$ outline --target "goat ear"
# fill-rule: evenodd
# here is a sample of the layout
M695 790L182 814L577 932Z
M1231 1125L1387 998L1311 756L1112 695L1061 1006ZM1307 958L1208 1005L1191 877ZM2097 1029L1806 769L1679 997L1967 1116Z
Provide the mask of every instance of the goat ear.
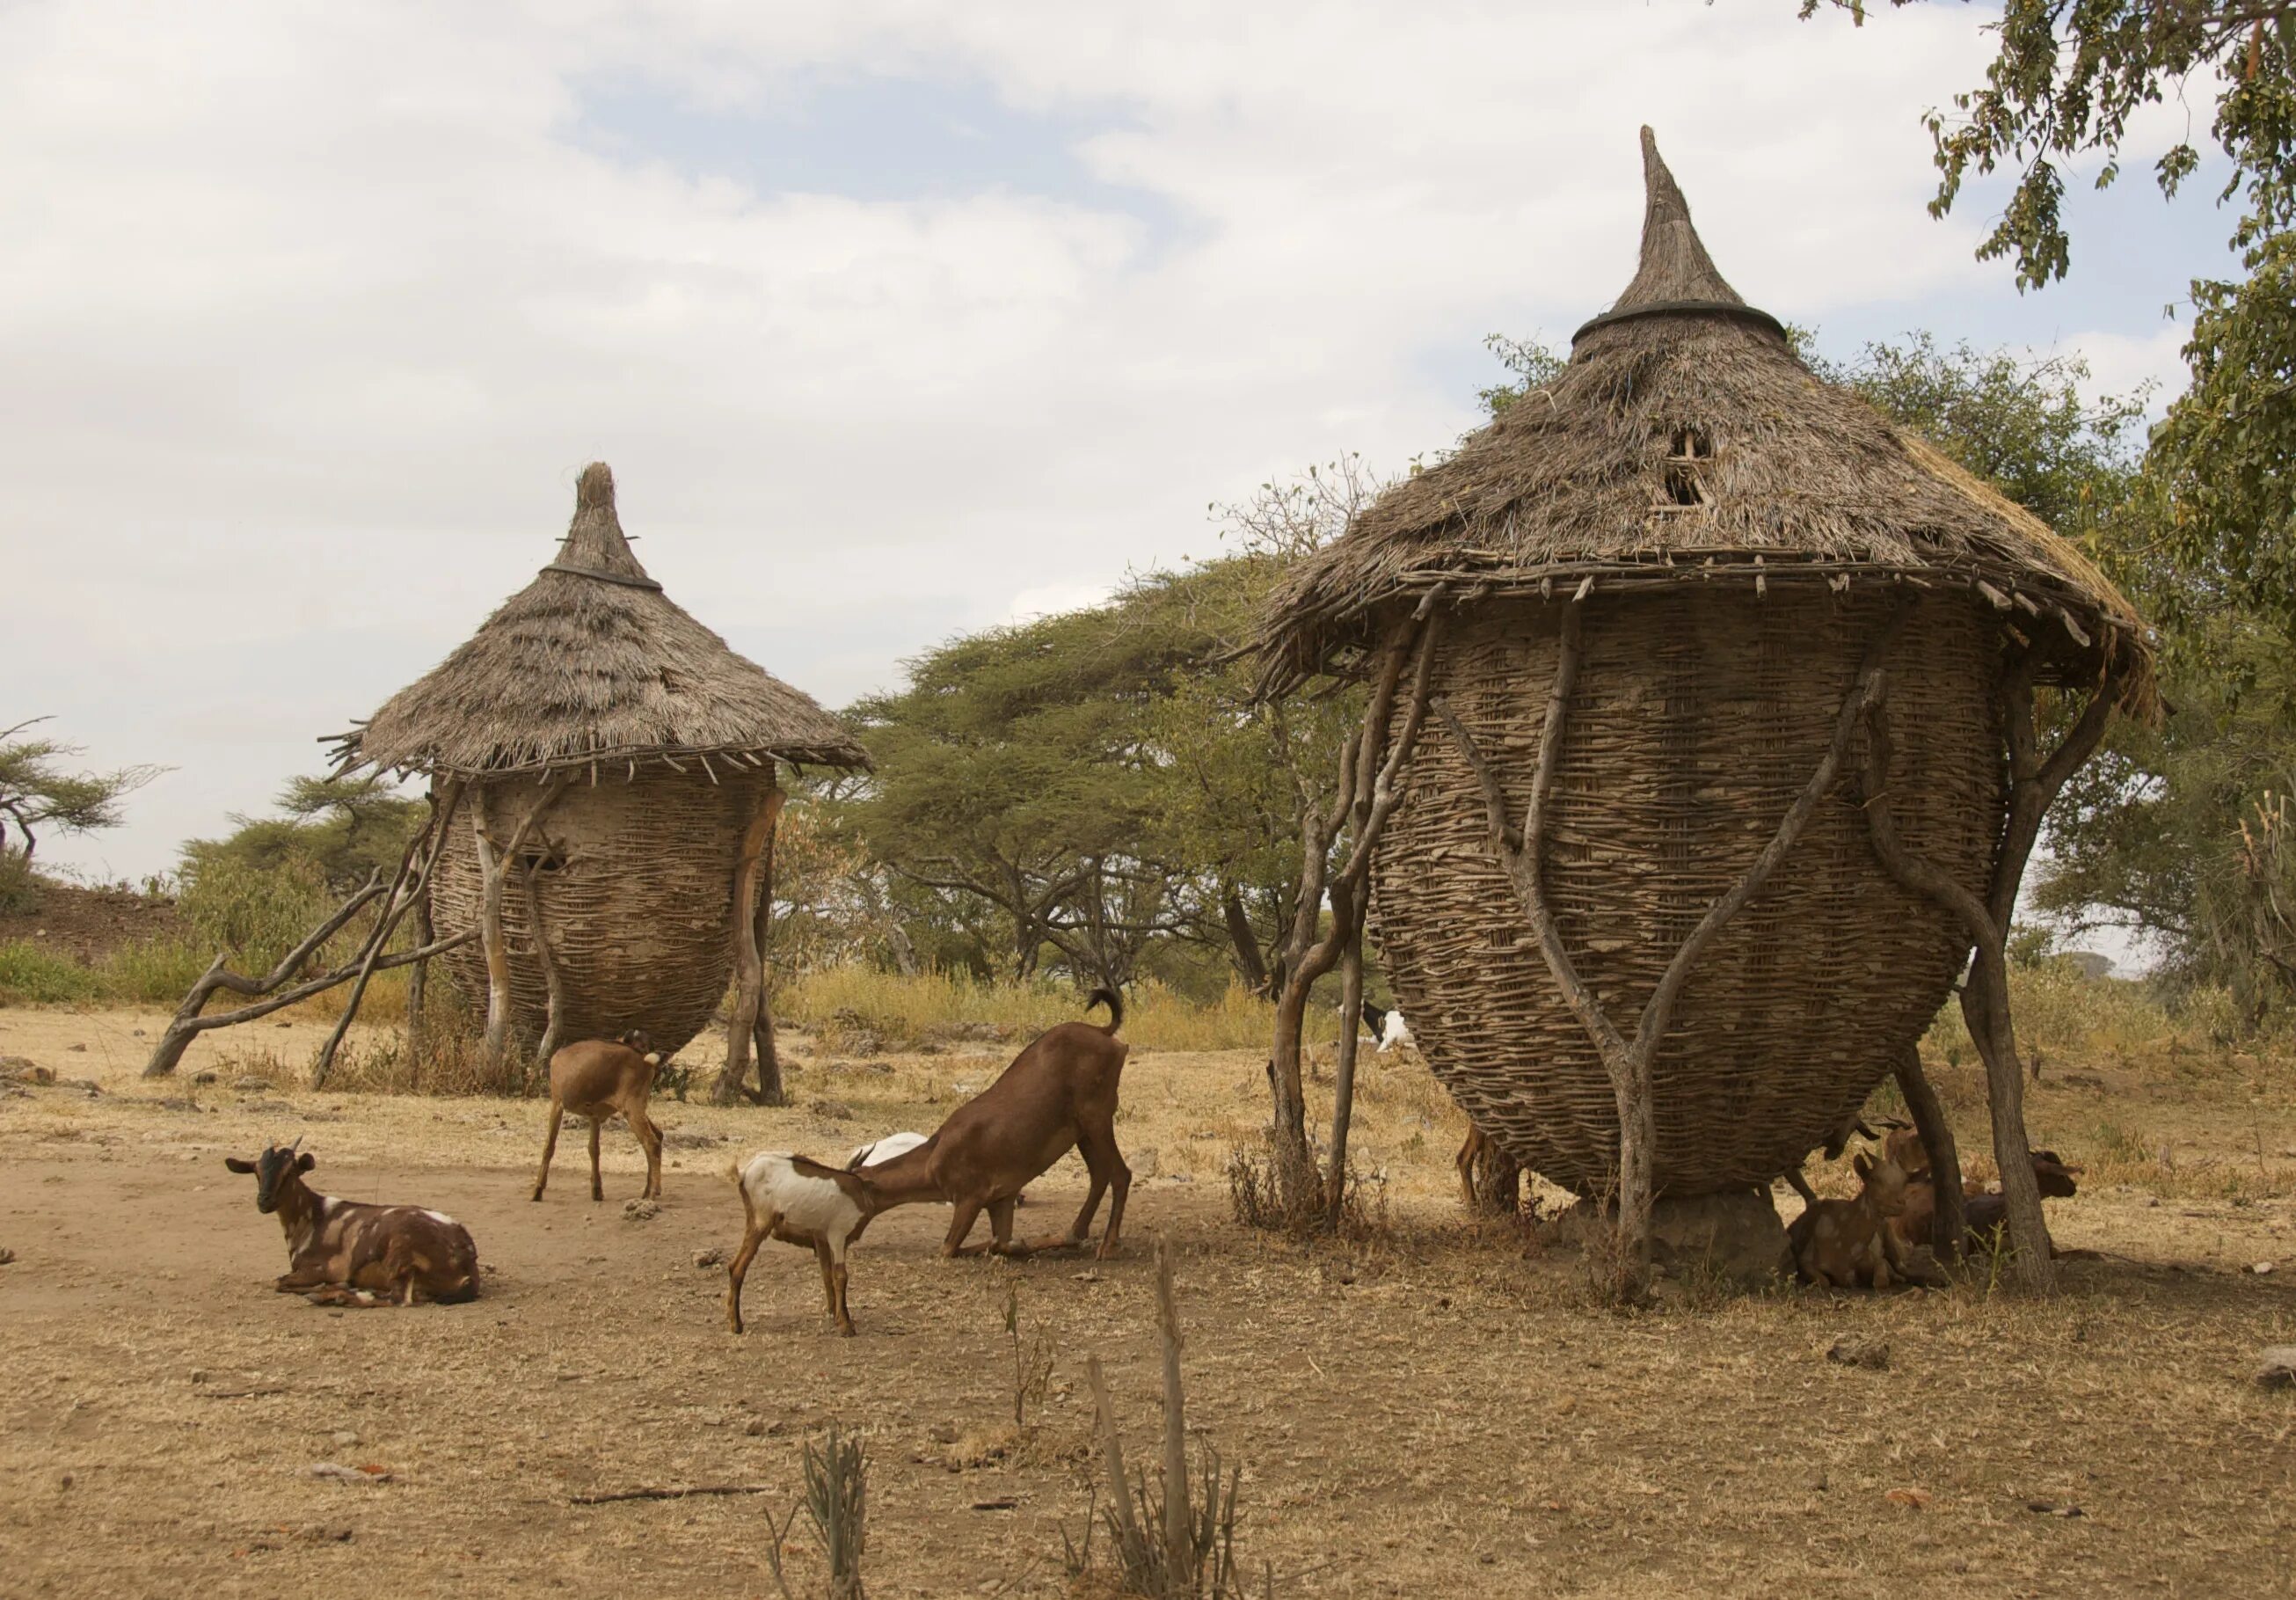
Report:
M252 1174L256 1169L255 1162L242 1158L226 1157L223 1161L228 1170L239 1174Z
M1853 1171L1862 1179L1869 1179L1874 1170L1874 1164L1868 1155L1861 1152L1853 1158Z
M293 1169L299 1173L307 1172L314 1169L316 1165L316 1157L309 1153L303 1153L298 1156Z

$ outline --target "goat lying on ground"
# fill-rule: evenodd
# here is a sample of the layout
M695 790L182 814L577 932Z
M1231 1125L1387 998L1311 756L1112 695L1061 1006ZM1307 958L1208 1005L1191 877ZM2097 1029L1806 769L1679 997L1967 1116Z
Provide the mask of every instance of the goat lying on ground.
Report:
M660 1062L650 1059L651 1045L643 1030L632 1029L617 1041L588 1040L568 1045L554 1054L550 1064L551 1110L545 1144L531 1200L542 1201L562 1119L569 1111L590 1120L589 1150L593 1202L603 1201L599 1139L603 1123L617 1113L624 1115L645 1153L648 1173L641 1197L658 1198L661 1188L661 1136L647 1116L646 1106Z
M1120 1075L1129 1047L1115 1038L1124 1015L1120 996L1097 988L1086 1005L1106 1005L1111 1019L1104 1028L1080 1022L1060 1024L1032 1041L993 1084L951 1114L931 1137L906 1153L865 1169L870 1213L915 1202L942 1200L955 1207L942 1253L1025 1255L1034 1251L1085 1244L1104 1193L1111 1198L1107 1227L1097 1252L1104 1259L1117 1248L1131 1176L1112 1135ZM1078 1148L1091 1177L1088 1195L1069 1232L1029 1243L1012 1240L1012 1219L1021 1192L1070 1149ZM984 1246L967 1246L965 1240L984 1209L991 1218L992 1240Z
M316 1164L312 1154L270 1145L254 1161L226 1157L228 1170L258 1176L256 1202L258 1211L279 1216L290 1253L290 1270L275 1283L280 1292L302 1292L318 1303L370 1308L390 1301L405 1306L423 1300L449 1304L476 1297L479 1270L474 1243L463 1225L440 1213L411 1206L387 1206L351 1202L314 1192L302 1178Z
M1893 1132L1885 1145L1885 1153L1906 1167L1909 1178L1906 1207L1890 1224L1901 1244L1929 1242L1936 1207L1936 1194L1925 1151L1910 1128ZM1964 1186L1966 1247L1972 1251L1993 1248L2005 1218L2005 1196L1966 1181ZM2040 1195L2045 1198L2070 1198L2077 1193L2076 1177L2082 1169L2065 1163L2054 1150L2037 1149L2030 1152ZM2049 1250L2053 1256L2060 1253L2052 1240Z
M855 1334L847 1301L847 1254L879 1207L870 1184L856 1172L835 1169L788 1152L767 1151L726 1170L742 1196L746 1222L743 1242L729 1267L727 1316L731 1332L742 1333L741 1300L747 1270L759 1245L768 1236L815 1251L820 1267L829 1310L841 1335Z
M1797 1269L1803 1281L1828 1286L1888 1288L1892 1283L1917 1281L1908 1268L1906 1253L1890 1224L1905 1210L1908 1184L1906 1172L1885 1156L1878 1161L1861 1152L1852 1164L1864 1186L1855 1199L1820 1199L1808 1205L1789 1227L1788 1235Z
M1415 1040L1398 1008L1383 1009L1366 1000L1362 1003L1361 1013L1363 1022L1377 1042L1377 1054L1386 1054L1396 1048L1416 1048Z

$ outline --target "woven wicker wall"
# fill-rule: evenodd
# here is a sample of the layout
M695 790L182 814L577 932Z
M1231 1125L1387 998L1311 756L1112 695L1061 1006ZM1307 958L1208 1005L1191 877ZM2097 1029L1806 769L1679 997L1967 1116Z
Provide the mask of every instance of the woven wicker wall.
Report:
M537 889L545 927L566 983L565 1040L610 1037L637 1025L665 1052L681 1048L705 1027L726 993L733 967L732 885L741 835L757 801L762 779L711 782L655 765L634 779L570 786L529 836L523 853L547 843L566 864L538 874ZM488 786L464 801L435 881L434 920L441 935L478 925L482 882L471 827L472 804L483 797L490 837L505 841L540 789L529 777ZM514 1031L530 1044L539 1038L547 1020L545 981L529 937L524 898L513 876L504 896L504 929L511 965ZM482 1007L487 991L484 953L476 940L447 956L457 986Z
M1863 653L1891 602L1878 595L1778 594L1757 603L1736 588L1590 601L1544 857L1548 895L1579 973L1628 1035L1666 964L1710 904L1736 881L1816 769ZM1940 911L1899 889L1879 866L1846 784L1824 803L1767 890L1718 937L1690 981L1654 1065L1658 1188L1684 1195L1769 1179L1799 1161L1889 1071L1895 1051L1921 1034L1946 997L1965 941ZM1610 1182L1618 1150L1613 1094L1592 1046L1550 978L1512 888L1489 852L1481 792L1450 737L1431 718L1376 862L1374 926L1391 981L1425 1056L1462 1105L1523 1162L1563 1186L1598 1193ZM1889 704L1898 754L1893 796L1906 840L1981 894L2004 808L1992 633L1964 595L1924 597L1890 656ZM1554 665L1559 606L1496 606L1452 627L1439 648L1434 685L1499 772L1517 813L1527 800Z

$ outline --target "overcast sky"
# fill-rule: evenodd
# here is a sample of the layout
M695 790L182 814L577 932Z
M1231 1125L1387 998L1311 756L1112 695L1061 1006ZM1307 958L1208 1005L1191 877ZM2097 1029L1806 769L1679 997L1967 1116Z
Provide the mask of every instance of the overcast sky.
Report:
M1742 294L1842 353L1905 331L2086 353L2104 388L2178 379L2181 332L2162 308L2225 259L2212 185L2164 207L2144 174L2187 113L2162 108L2112 194L2073 190L2073 281L2021 299L2006 266L1972 258L2001 190L1977 187L1947 223L1923 211L1934 183L1920 113L1982 78L1984 11L1953 4L1798 24L1795 0L1456 4L35 4L0 6L0 726L37 713L97 764L167 763L119 831L42 851L91 874L142 876L319 763L317 743L429 668L554 554L584 463L609 460L638 553L670 594L754 660L832 706L898 680L902 658L964 629L1096 598L1126 571L1211 549L1206 505L1348 450L1387 469L1455 441L1496 370L1480 343L1492 331L1564 341L1630 277L1642 204L1636 129L1652 123L1719 266Z

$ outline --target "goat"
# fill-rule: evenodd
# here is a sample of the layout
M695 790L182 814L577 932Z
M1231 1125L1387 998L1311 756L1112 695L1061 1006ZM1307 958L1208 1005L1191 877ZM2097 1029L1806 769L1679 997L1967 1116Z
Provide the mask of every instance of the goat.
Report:
M741 1194L747 1220L742 1243L729 1267L727 1323L733 1333L743 1333L740 1301L748 1268L760 1243L768 1236L815 1251L822 1273L828 1309L841 1336L855 1334L847 1300L847 1254L879 1207L870 1184L855 1172L830 1167L791 1153L767 1150L726 1169Z
M900 1132L889 1135L856 1148L846 1161L846 1170L857 1170L867 1166L882 1164L926 1144L926 1136L913 1132Z
M1936 1208L1935 1190L1926 1155L1915 1137L1911 1149L1919 1161L1918 1168L1910 1168L1906 1206L1890 1224L1902 1243L1928 1241ZM1966 1246L1973 1251L1992 1246L2005 1218L2005 1198L1997 1191L1988 1191L1971 1182L1964 1184ZM2069 1198L2077 1193L2076 1177L2083 1169L2067 1163L2052 1149L2034 1149L2031 1153L2038 1189L2043 1198ZM1884 1152L1890 1154L1898 1145L1901 1133L1892 1133ZM2058 1253L2052 1241L2051 1254Z
M1384 1054L1396 1048L1416 1048L1415 1039L1398 1008L1381 1008L1367 1000L1362 1003L1361 1013L1363 1022L1377 1041L1376 1052Z
M1852 1164L1864 1186L1854 1200L1822 1199L1808 1206L1789 1228L1788 1236L1798 1271L1803 1281L1828 1286L1887 1288L1894 1282L1915 1280L1899 1242L1889 1224L1905 1210L1908 1183L1905 1171L1885 1157L1878 1161L1861 1152Z
M1871 1139L1881 1136L1853 1111L1829 1135L1823 1147L1826 1161L1837 1160L1855 1135ZM1806 1208L1816 1204L1818 1198L1809 1185L1800 1168L1799 1164L1783 1173L1784 1180L1802 1200ZM1921 1151L1922 1169L1926 1170L1927 1160L1926 1151ZM1892 1143L1884 1148L1886 1156L1897 1149L1893 1137ZM1891 1122L1893 1128L1903 1126Z
M642 1198L659 1198L661 1187L661 1135L647 1116L646 1104L661 1063L649 1059L652 1045L643 1030L632 1028L617 1041L588 1040L568 1045L554 1054L550 1064L551 1110L545 1144L531 1200L542 1201L563 1115L569 1111L590 1120L589 1150L593 1202L603 1201L599 1139L603 1123L618 1112L624 1115L645 1153L648 1172Z
M302 1179L316 1164L312 1153L269 1145L253 1161L227 1156L224 1164L233 1172L257 1176L257 1210L279 1216L290 1253L290 1270L275 1282L277 1292L304 1293L316 1302L363 1308L383 1304L392 1296L400 1306L423 1300L447 1304L470 1301L477 1295L479 1270L474 1243L465 1227L442 1213L410 1206L389 1206L351 1202L314 1192Z
M945 1257L988 1253L1018 1257L1040 1250L1085 1245L1104 1193L1111 1196L1111 1212L1097 1253L1103 1259L1116 1253L1131 1177L1112 1134L1120 1078L1130 1048L1114 1038L1123 1021L1122 998L1111 989L1095 989L1086 1005L1105 1005L1111 1019L1103 1028L1082 1022L1060 1024L1032 1041L989 1087L955 1111L933 1135L913 1151L868 1168L863 1180L871 1213L920 1201L946 1200L955 1210L941 1251ZM1079 1151L1091 1177L1088 1196L1068 1232L1029 1243L1012 1240L1012 1219L1021 1191L1073 1147ZM993 1239L985 1245L966 1245L967 1237L983 1209L989 1215Z

